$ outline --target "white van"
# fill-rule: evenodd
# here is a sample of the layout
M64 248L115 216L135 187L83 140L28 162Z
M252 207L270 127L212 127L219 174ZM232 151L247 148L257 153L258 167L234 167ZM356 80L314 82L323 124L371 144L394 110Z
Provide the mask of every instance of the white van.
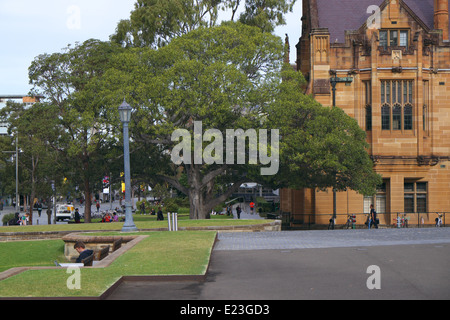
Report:
M75 210L73 205L69 204L57 204L56 207L56 221L68 219L70 220L74 218L74 212Z

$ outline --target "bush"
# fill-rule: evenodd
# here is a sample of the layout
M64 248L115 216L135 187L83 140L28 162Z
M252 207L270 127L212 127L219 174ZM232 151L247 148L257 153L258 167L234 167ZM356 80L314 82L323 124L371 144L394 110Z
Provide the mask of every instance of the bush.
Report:
M141 214L150 213L151 209L151 205L146 199L142 199L144 200L138 201L136 203L136 214ZM145 203L145 212L140 212L142 211L141 209L142 203Z
M190 206L189 199L186 197L176 197L178 198L174 198L173 197L174 201L178 207L188 207Z
M223 203L220 204L216 206L215 206L213 210L218 214L220 214L223 210L224 212L224 208L227 206Z
M7 225L7 223L11 220L15 218L15 214L14 213L11 213L4 215L2 219L3 225Z
M172 198L169 198L164 200L164 207L165 211L170 212L177 212L178 214L178 210L180 206L177 203L176 199Z
M266 213L269 213L273 211L273 203L271 202L266 201L263 197L258 197L257 199L257 203L258 211Z

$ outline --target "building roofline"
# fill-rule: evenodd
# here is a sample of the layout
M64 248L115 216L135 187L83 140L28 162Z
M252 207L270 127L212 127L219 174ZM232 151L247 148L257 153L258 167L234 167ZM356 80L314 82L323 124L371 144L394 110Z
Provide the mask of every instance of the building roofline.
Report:
M34 96L26 95L0 95L0 99L22 99L26 97L39 98L44 98L44 96L40 96L38 95Z

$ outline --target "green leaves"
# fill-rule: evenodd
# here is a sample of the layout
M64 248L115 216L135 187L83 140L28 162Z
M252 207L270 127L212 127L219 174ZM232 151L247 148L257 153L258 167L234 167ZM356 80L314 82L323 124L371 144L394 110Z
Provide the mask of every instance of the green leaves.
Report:
M123 20L119 23L115 33L111 38L111 40L125 47L161 47L167 45L173 38L178 37L200 27L208 26L214 26L217 20L219 0L202 0L198 1L184 0L138 0L129 20Z
M285 24L284 15L292 10L296 0L169 0L138 0L129 20L123 20L118 24L115 34L110 37L112 41L124 47L144 47L159 48L167 45L173 40L189 33L194 30L205 27L215 27L219 22L219 11L230 11L230 20L235 23L236 13L241 9L239 21L245 24L258 27L261 31L272 32L276 26Z
M146 48L128 50L114 59L114 68L105 72L105 95L119 101L126 95L135 107L136 125L147 132L149 124L155 124L169 134L179 127L187 127L189 119L204 121L205 127L222 129L254 125L261 106L272 100L271 93L275 84L273 80L278 77L282 59L282 44L281 39L258 29L238 23L225 23L219 27L209 28L200 28L174 40L168 45L157 50ZM252 119L248 122L242 119Z
M296 0L247 0L245 3L245 12L240 17L241 22L252 26L256 26L266 32L273 32L276 26L285 24L284 15L288 12L292 12Z
M287 67L283 73L283 82L274 104L268 112L269 126L280 128L282 138L281 143L281 172L279 178L283 185L295 188L325 188L332 187L338 190L344 190L350 188L364 194L370 195L376 191L376 186L381 183L380 176L373 171L373 164L367 152L368 148L365 133L358 125L354 119L346 115L341 109L324 107L319 104L311 97L304 95L296 89L301 87L303 80Z
M77 183L85 192L85 198L91 200L91 187L100 181L105 169L105 156L109 151L111 143L114 138L111 133L118 123L117 106L114 113L110 111L111 106L102 94L103 78L105 71L112 67L112 58L124 50L117 45L92 39L73 46L69 46L61 53L47 54L39 56L33 61L29 69L30 82L33 86L33 93L46 97L41 105L53 110L54 114L51 120L58 129L58 134L48 141L54 149L59 151L60 160L64 165L64 174L72 173L71 181L75 187ZM86 213L90 211L90 203L86 202ZM35 105L29 109L37 111L39 106ZM40 119L46 118L36 117Z

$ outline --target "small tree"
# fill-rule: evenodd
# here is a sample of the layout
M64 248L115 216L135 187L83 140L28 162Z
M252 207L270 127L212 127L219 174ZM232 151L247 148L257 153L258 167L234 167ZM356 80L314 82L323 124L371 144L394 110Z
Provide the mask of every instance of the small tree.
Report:
M91 39L72 47L68 47L63 53L45 54L36 57L29 69L29 77L35 94L44 96L45 100L41 104L56 110L56 118L61 133L55 140L49 140L53 148L59 152L60 160L65 164L66 172L73 172L72 180L84 191L85 199L85 222L89 223L91 219L91 197L94 189L101 187L101 181L104 171L103 165L108 154L110 145L115 143L113 132L117 126L118 120L117 107L115 106L115 112L107 112L107 105L99 91L99 80L104 72L108 69L110 61L114 55L120 51L119 47L110 43Z

